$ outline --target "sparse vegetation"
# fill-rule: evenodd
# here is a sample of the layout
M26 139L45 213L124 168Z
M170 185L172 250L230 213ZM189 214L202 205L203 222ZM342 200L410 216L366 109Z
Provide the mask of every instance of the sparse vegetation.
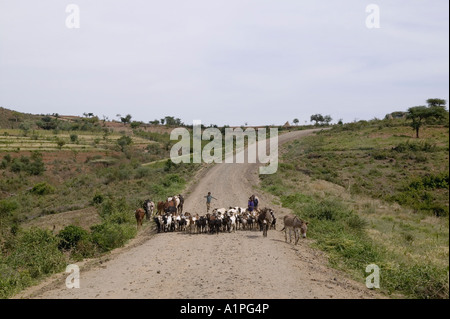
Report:
M280 168L276 174L263 176L262 188L279 197L283 206L290 208L303 219L309 221L309 237L313 238L318 248L326 252L331 266L348 271L356 280L363 281L366 276L365 267L373 262L381 268L381 290L387 294L400 294L414 298L448 298L448 195L448 149L449 137L448 127L429 125L423 133L422 140L416 141L405 120L374 120L343 125L283 146Z
M62 270L67 263L99 255L121 246L136 235L136 224L133 211L141 206L144 199L162 200L168 194L181 193L187 182L200 165L172 165L167 172L164 159L168 157L171 144L166 130L153 132L147 131L143 124L134 128L121 126L115 131L107 127L112 123L103 122L101 128L97 116L87 114L85 118L67 118L53 115L17 117L18 121L6 121L7 126L0 126L0 151L3 151L0 162L0 277L0 298L7 298L48 275ZM47 229L29 228L28 224L45 216L52 217L67 211L89 211L98 216L74 224L64 225L59 232L51 232L53 224L48 223ZM31 121L27 127L27 136L23 136L23 128L18 128L22 120ZM45 240L45 245L35 244ZM32 242L35 247L28 247Z

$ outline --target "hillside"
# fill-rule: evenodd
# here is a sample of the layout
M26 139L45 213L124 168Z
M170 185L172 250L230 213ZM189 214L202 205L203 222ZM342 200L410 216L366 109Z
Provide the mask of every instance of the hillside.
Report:
M9 129L18 129L22 123L33 123L40 119L40 116L31 114L23 113L1 107L0 108L0 128Z
M449 236L449 131L448 126L430 125L423 131L421 140L414 138L414 131L403 120L374 120L335 127L299 141L295 141L283 147L279 173L263 177L261 188L277 196L283 206L292 209L303 219L310 222L310 235L316 242L316 246L329 255L330 264L339 269L344 269L360 280L366 277L366 266L373 263L381 268L381 289L388 294L402 293L413 298L448 298Z
M66 264L89 257L97 256L124 245L137 234L133 212L145 199L164 200L167 196L180 193L201 165L176 165L167 161L171 144L167 127L153 128L146 126L131 128L130 124L102 121L95 117L72 117L24 114L1 108L0 134L0 298L9 296L55 272L61 271ZM64 236L81 236L85 239L76 247L66 246Z

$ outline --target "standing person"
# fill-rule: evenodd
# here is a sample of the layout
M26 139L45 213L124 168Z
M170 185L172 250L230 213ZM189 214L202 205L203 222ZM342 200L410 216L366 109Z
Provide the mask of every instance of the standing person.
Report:
M258 197L254 195L252 195L252 199L254 203L254 206L255 210L258 209L259 201Z
M211 194L211 192L208 192L207 196L204 196L206 199L207 212L209 212L212 199L218 200L216 199L218 198L213 197Z
M251 212L254 210L255 206L254 202L252 198L253 197L250 197L248 203L248 211Z

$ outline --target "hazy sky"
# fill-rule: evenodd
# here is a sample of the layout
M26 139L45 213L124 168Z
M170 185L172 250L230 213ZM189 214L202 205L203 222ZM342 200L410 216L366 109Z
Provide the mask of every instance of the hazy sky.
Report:
M53 113L77 115L87 112L117 120L116 114L131 114L135 120L149 121L169 115L180 118L187 123L199 118L204 124L237 125L283 124L297 117L303 124L314 113L330 114L336 122L340 118L347 122L359 119L383 118L386 113L424 104L427 98L449 98L449 0L369 0L166 0L162 1L142 0L0 0L0 106L28 113ZM78 5L80 12L80 29L69 29L66 25L66 6L72 3ZM366 28L367 7L372 2L380 7L380 29Z

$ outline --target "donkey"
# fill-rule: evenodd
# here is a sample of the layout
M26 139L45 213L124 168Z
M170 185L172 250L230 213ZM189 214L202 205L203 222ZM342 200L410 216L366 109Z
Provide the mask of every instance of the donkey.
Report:
M296 246L298 242L300 237L298 233L299 231L303 238L306 238L307 228L308 222L306 222L300 219L296 216L285 216L284 219L284 228L280 231L285 231L285 240L287 243L287 231L289 231L289 237L290 241L288 242L292 242L291 231L294 231L294 236L295 244Z
M267 237L269 228L272 223L273 219L272 214L270 213L274 212L272 210L268 208L265 208L261 210L258 216L258 223L261 227L263 232L263 237Z

